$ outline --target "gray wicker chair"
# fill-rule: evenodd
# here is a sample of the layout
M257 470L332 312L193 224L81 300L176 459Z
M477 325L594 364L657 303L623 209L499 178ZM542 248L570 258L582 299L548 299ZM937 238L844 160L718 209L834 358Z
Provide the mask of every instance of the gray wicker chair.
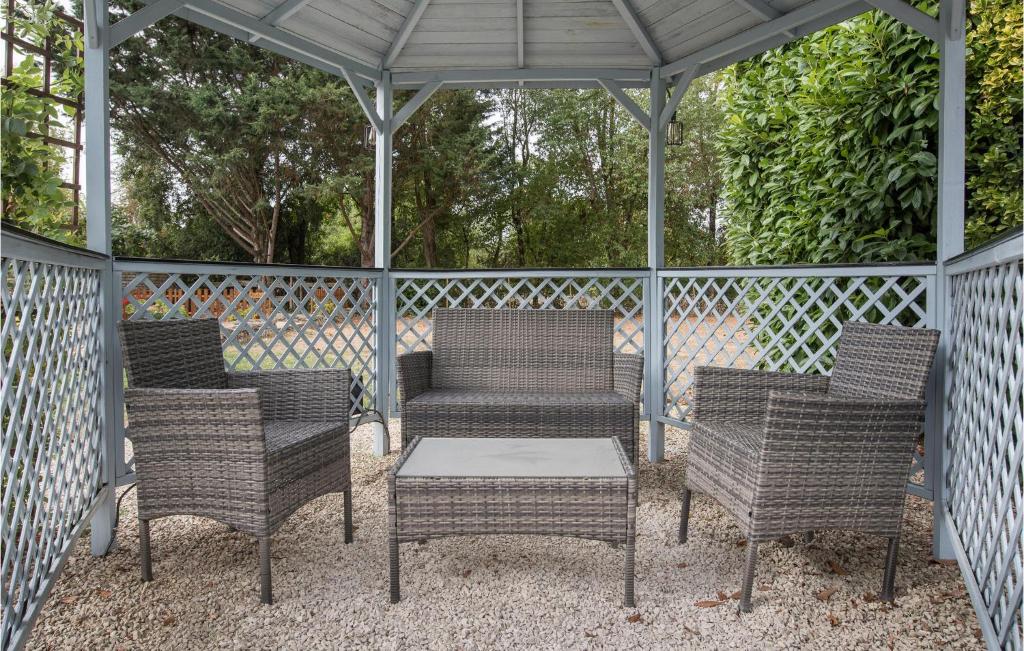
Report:
M403 449L417 436L478 437L618 437L635 467L638 459L639 411L644 357L613 352L614 318L612 311L590 310L435 309L433 315L433 350L400 355L398 365Z
M123 322L118 325L129 385L125 395L129 421L128 436L133 444L138 485L138 511L143 582L152 580L149 521L171 515L205 516L259 538L261 601L272 604L270 535L298 508L322 494L341 492L344 496L344 542L352 541L350 448L349 437L350 373L347 369L266 371L226 373L217 319Z
M832 377L706 367L698 367L695 374L693 424L679 530L679 543L686 542L692 490L704 492L716 499L739 521L747 539L747 560L741 588L740 610L748 613L759 542L803 532L809 540L815 530L834 529L854 530L889 538L880 599L891 601L894 597L895 569L907 481L914 447L923 427L926 388L939 336L937 331L847 322L843 327Z

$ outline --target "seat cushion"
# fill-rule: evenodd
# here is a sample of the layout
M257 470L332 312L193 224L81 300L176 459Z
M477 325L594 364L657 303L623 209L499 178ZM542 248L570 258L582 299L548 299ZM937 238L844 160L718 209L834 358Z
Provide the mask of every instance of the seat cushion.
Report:
M550 392L511 392L452 390L430 390L406 402L402 416L405 444L417 436L466 437L571 437L569 438L618 436L629 458L635 459L634 421L635 405L625 396L611 391L574 393Z
M708 494L716 499L746 527L750 521L750 510L753 499L753 489L758 462L762 432L761 426L739 421L699 421L694 423L689 447L687 477L687 485L691 488Z
M347 423L294 421L266 421L264 427L268 456L267 472L268 478L269 525L272 531L296 509L310 500L322 494L344 490L350 483L349 427Z

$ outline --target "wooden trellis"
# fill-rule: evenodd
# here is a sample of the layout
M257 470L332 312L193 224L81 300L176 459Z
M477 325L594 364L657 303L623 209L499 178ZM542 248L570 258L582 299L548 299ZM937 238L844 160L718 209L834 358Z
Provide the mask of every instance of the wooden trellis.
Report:
M69 125L52 125L48 117L44 122L42 132L27 132L27 137L38 139L49 145L70 151L70 169L61 186L72 194L72 206L70 228L74 233L80 229L81 159L83 150L82 129L84 114L84 94L80 93L73 97L62 95L54 91L53 77L55 70L54 38L51 34L41 43L36 43L20 34L12 17L24 14L17 0L6 0L6 15L0 37L3 41L5 53L3 74L0 81L5 88L20 86L11 76L17 61L28 54L40 57L43 71L41 88L21 88L28 94L51 101L73 110ZM53 10L53 19L68 33L83 34L82 20L58 10ZM76 51L79 58L85 54L80 51Z

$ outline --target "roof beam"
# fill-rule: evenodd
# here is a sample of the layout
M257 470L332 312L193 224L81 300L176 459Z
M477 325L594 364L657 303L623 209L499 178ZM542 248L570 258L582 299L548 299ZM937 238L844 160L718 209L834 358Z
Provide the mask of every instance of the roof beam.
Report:
M836 10L793 29L794 39L780 33L706 62L701 65L701 74L706 74L729 66L736 62L745 60L792 41L809 35L815 32L871 10L871 6L861 0Z
M651 119L647 112L632 100L615 81L607 79L600 79L599 82L620 105L624 108L646 129L650 132L651 124Z
M197 13L205 15L264 39L332 65L336 66L335 75L343 70L373 81L380 79L381 74L379 70L365 63L315 44L295 35L266 24L255 18L212 0L186 0L186 6Z
M860 0L813 0L813 1L770 21L760 24L729 38L685 56L678 60L661 67L662 77L672 77L698 64L704 64L769 39L774 36L783 35L785 43L793 39L783 34L791 30L796 38L802 33L797 28L822 17L831 15L846 7L854 4L864 6Z
M278 26L289 18L312 0L286 0L260 19L262 23L273 26Z
M517 65L520 69L525 67L525 50L524 27L524 0L516 0L516 27L517 49Z
M113 48L132 36L147 28L166 16L170 15L182 8L185 4L185 0L159 0L145 6L110 26L110 38L109 47Z
M393 73L392 78L395 86L416 86L435 81L456 83L523 82L578 81L594 81L598 79L610 79L619 82L639 82L646 88L650 80L650 69L612 68L508 68L504 69L478 69L427 70L411 72Z
M372 68L314 44L305 42L297 37L291 37L289 45L269 40L260 40L259 47L306 64L333 75L342 76L341 69L345 63L354 63L369 71L375 71L371 77L369 73L364 74L365 78L376 81L380 74ZM173 12L175 16L241 41L251 41L254 33L237 24L211 15L205 12L201 13L189 7L190 1L186 0L185 6ZM143 4L149 5L160 0L141 0ZM103 2L106 0L86 0L90 1ZM253 22L259 23L254 18Z
M784 13L776 9L763 0L732 0L738 5L759 18L763 21L769 21L781 17ZM796 38L792 31L783 31L782 33L792 38Z
M391 68L423 14L431 0L416 0L415 4L396 34L395 38L382 59L381 67L385 69Z
M674 113L694 79L700 76L701 66L697 65L685 71L677 83L668 101L661 112L659 119L659 126L663 131L671 120Z
M643 24L634 10L629 0L612 0L613 4L626 24L637 40L640 46L651 61L653 65L658 66L662 64L662 55L657 45Z
M438 90L442 87L442 82L434 82L425 85L409 100L400 109L392 118L391 129L393 134Z
M383 131L383 121L380 114L377 110L375 103L369 97L365 89L360 80L347 70L343 69L342 74L348 83L364 113L379 134Z
M866 0L869 4L924 35L935 42L940 42L943 38L938 20L923 12L911 5L901 0Z

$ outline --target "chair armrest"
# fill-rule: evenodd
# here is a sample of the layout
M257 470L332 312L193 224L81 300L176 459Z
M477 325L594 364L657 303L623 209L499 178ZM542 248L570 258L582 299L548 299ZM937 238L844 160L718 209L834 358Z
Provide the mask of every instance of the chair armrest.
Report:
M754 492L755 518L763 522L757 526L790 528L786 533L817 528L853 528L882 535L895 535L899 530L907 482L911 467L913 448L924 424L925 402L920 400L839 399L816 393L770 391Z
M397 381L400 394L399 399L400 407L404 407L406 402L431 388L432 351L417 351L397 356Z
M632 354L614 353L614 390L630 399L634 404L638 404L642 398L642 388L644 361L643 355L637 354Z
M168 457L200 458L207 457L218 464L228 450L247 458L262 459L266 452L259 392L255 389L184 389L128 388L125 392L125 402L128 413L128 435L132 441L136 458L142 465Z
M698 366L694 373L693 415L695 420L730 420L761 423L766 413L770 390L795 391L824 394L827 390L829 380L827 376L705 366Z
M347 369L286 369L243 372L229 372L227 376L229 388L254 388L260 391L263 417L267 420L285 420L319 422L348 422L351 403L351 372Z

